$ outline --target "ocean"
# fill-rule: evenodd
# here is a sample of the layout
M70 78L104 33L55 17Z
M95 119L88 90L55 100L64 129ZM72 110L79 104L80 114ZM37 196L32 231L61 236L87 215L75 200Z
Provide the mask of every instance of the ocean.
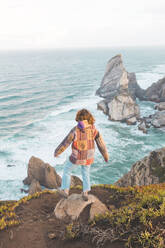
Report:
M156 48L143 48L120 48L63 50L21 51L0 52L0 200L14 200L19 199L26 194L20 192L20 188L28 189L23 185L22 180L27 176L27 168L28 162L31 156L36 156L55 167L58 174L62 175L64 163L70 153L70 147L58 158L53 157L54 150L68 133L72 127L76 125L75 116L77 111L82 108L86 108L90 110L96 119L96 126L104 138L109 152L110 158L108 164L105 163L98 150L96 150L95 161L91 168L91 184L103 183L112 184L117 180L125 173L129 171L133 163L142 158L153 150L165 146L165 132L151 127L147 135L138 130L137 126L128 126L122 123L109 121L107 116L97 109L97 103L102 99L94 94L98 89L105 71L106 64L110 58L120 53L123 57L124 65L127 71L136 73L137 79L139 84L142 88L146 88L159 79L165 76L165 47ZM154 103L150 102L138 102L140 106L141 116L147 116L154 113ZM72 172L81 177L80 168L78 167Z

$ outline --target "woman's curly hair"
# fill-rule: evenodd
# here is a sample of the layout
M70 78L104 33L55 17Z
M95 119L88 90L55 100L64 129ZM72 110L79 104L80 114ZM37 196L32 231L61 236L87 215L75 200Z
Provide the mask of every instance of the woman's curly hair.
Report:
M89 124L93 125L95 121L95 120L92 114L86 109L82 109L77 112L75 120L78 122L79 121L87 120Z

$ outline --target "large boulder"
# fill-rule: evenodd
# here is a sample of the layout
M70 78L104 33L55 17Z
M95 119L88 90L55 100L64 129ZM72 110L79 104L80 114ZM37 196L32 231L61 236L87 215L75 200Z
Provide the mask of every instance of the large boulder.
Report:
M154 83L149 87L145 90L144 96L144 100L158 102L165 102L165 77L163 77L163 78L159 80L155 83Z
M115 183L115 185L124 187L129 186L140 185L138 186L144 185L155 184L165 182L165 147L160 149L150 152L150 154L142 159L138 161L132 166L131 170Z
M123 89L127 89L129 94L131 95L134 100L137 97L141 98L143 95L143 91L137 83L135 73L128 73L125 69L123 65L122 56L120 55L116 55L116 56L109 60L106 69L105 74L102 80L100 88L96 91L96 94L104 98L112 99L120 93Z
M34 178L35 179L43 186L44 186L47 188L58 188L61 184L61 177L58 175L53 167L47 163L46 163L40 159L33 156L32 156L29 161L28 166L28 177L23 181L25 185L26 184L31 184Z
M124 92L120 94L119 95L114 97L112 101L108 104L108 109L109 109L108 113L110 120L119 121L125 121L130 119L134 117L134 122L136 122L136 118L139 118L140 114L139 106L136 103L132 98L127 92Z
M61 199L58 203L55 208L54 213L56 217L57 218L61 220L65 220L65 218L70 218L71 220L75 220L79 218L81 214L88 205L90 207L89 216L90 219L93 219L95 215L100 214L102 214L108 211L107 207L97 198L93 195L88 195L88 201L84 201L82 198L81 194L72 194L66 199Z

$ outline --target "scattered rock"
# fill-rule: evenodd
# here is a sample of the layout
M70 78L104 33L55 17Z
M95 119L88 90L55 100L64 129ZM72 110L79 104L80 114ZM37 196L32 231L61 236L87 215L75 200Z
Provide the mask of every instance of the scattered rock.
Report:
M43 186L47 187L48 188L58 188L61 184L61 177L58 175L53 167L47 163L45 163L40 159L33 156L32 156L29 161L28 166L28 177L23 180L24 184L32 184L30 183L35 179Z
M132 166L131 170L115 183L115 185L123 187L138 185L144 185L155 184L165 182L165 147L160 149L150 152L150 154L142 159L138 161Z
M144 100L156 102L165 102L165 77L159 80L155 83L154 83L144 91Z
M70 218L71 220L75 220L79 218L80 215L83 211L88 205L91 205L89 218L93 219L95 213L97 214L102 213L106 213L104 212L108 211L107 207L101 202L93 195L89 194L88 197L88 201L84 201L81 194L72 194L66 199L61 199L56 206L54 212L56 218L63 220L66 218Z
M142 121L141 122L138 126L138 129L142 131L143 131L143 133L147 134L148 131L147 130L146 122L144 120Z
M145 122L146 128L150 128L151 125L156 128L161 128L163 131L165 127L165 110L161 110L163 111L159 111L155 112L155 114L148 116L150 117L145 117L141 120Z
M33 179L30 185L29 190L29 195L33 194L37 192L41 192L42 190L41 186L39 182L40 181L38 181L35 179Z

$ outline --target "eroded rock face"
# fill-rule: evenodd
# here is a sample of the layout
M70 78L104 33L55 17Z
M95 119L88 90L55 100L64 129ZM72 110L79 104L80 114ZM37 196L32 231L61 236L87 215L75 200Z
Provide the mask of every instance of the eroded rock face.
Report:
M165 102L165 77L159 80L157 81L159 82L154 83L148 88L145 90L144 96L144 100L158 102Z
M107 65L106 71L101 84L100 88L97 90L96 94L106 99L99 102L97 106L98 108L108 115L110 120L119 121L125 121L129 125L136 124L137 118L139 118L140 113L139 108L136 102L136 97L143 98L143 91L137 83L135 73L128 73L124 68L121 55L117 55L110 60Z
M140 99L143 95L143 91L137 83L135 73L128 73L125 69L123 65L122 56L120 55L116 55L116 56L109 60L109 61L106 68L105 74L102 80L100 88L96 91L96 94L104 98L112 99L120 93L123 89L127 89L132 98L135 99L136 97L140 97Z
M144 117L141 119L141 123L138 125L138 129L143 131L143 133L147 133L147 129L151 127L152 126L156 128L160 128L163 131L165 131L165 110L161 110L163 111L156 111L154 114L147 117Z
M29 161L28 166L28 177L23 181L25 185L26 184L31 184L34 178L35 179L43 186L44 186L47 188L56 188L60 186L61 184L61 177L58 175L53 167L47 163L45 163L40 159L33 156L32 156Z
M155 184L165 182L165 147L151 152L149 155L138 161L132 166L131 170L115 183L115 185L124 187L129 186L140 185L138 186L144 185Z
M89 218L92 219L93 219L95 214L102 214L108 211L107 207L93 195L88 195L88 201L84 201L82 198L81 194L72 194L66 199L61 199L56 206L54 212L56 218L63 220L66 218L70 218L71 220L75 220L79 218L80 215L83 211L88 205L91 205Z
M125 121L130 119L134 117L135 119L132 121L135 122L136 122L136 118L138 118L140 114L140 111L138 106L134 101L131 96L127 93L123 93L113 98L113 99L108 105L109 111L108 113L111 120L118 121Z

